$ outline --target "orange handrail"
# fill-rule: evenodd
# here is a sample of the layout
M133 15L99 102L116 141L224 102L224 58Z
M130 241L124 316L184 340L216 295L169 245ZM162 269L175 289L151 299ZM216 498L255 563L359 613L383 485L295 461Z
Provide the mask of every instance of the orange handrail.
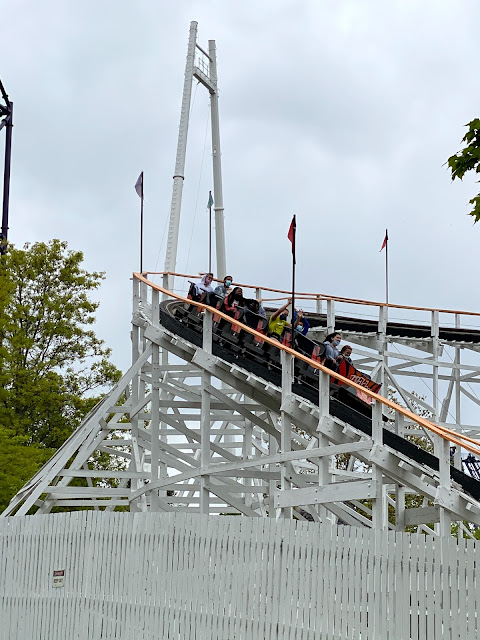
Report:
M306 292L296 292L295 296L305 296L309 299L315 300L319 299L328 301L329 300L351 304L392 308L419 311L427 311L431 312L436 311L440 313L464 315L480 317L480 312L465 311L448 309L421 307L380 302L331 295L327 294ZM291 295L291 291L240 283L232 283L236 286L253 289L259 289L276 293L284 293L287 297ZM198 275L183 274L174 272L149 272L145 271L142 275L169 275L187 278L198 278ZM222 280L214 278L215 282L221 282Z
M241 326L243 330L284 351L296 358L325 373L343 383L362 392L391 409L398 412L421 426L447 440L475 454L480 457L480 443L476 440L434 423L418 415L390 400L329 369L308 357L249 327L233 319L217 309L174 293L165 288L150 281L141 274L134 272L133 276L159 292L186 303L195 305L201 310L207 310L218 315L231 323Z

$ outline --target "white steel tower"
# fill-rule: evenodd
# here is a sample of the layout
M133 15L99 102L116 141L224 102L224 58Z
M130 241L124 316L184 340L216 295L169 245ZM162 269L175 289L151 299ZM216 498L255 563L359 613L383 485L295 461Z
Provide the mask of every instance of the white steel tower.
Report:
M184 84L173 186L165 264L165 272L174 272L176 268L179 228L184 176L188 129L193 79L197 80L206 87L210 94L214 199L216 244L216 257L217 261L216 274L221 280L226 274L226 260L223 205L218 97L216 51L216 45L214 40L209 41L208 53L197 44L197 22L191 21L187 53ZM169 289L173 289L173 276L167 276L167 284Z

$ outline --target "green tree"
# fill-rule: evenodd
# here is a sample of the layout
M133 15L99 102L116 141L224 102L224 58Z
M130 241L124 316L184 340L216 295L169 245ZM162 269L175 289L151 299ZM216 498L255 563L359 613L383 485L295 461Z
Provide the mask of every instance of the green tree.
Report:
M447 162L451 172L452 180L458 178L462 180L465 174L470 171L474 171L476 173L480 173L480 119L476 118L467 124L468 130L462 140L465 144L464 148L450 157ZM480 193L468 202L473 206L469 213L474 219L475 224L480 218Z
M9 247L8 253L0 258L0 442L9 446L0 446L0 476L6 484L9 497L42 465L73 431L103 393L119 379L120 373L110 361L110 351L92 330L98 305L89 298L90 293L98 288L104 277L103 273L86 271L82 267L83 253L69 250L65 241L53 240L48 243L37 243L25 246L23 250Z
M54 449L46 448L39 445L33 445L27 446L27 438L17 435L0 425L0 512L4 510L12 497L38 470L54 453Z

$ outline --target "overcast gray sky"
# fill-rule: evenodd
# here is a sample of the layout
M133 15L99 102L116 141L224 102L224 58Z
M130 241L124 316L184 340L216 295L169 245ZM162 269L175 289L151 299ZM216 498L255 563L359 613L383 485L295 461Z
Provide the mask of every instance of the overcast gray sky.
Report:
M390 302L478 310L475 282L480 231L467 215L469 199L479 191L473 176L452 184L444 162L459 149L465 123L480 115L478 73L480 18L479 2L411 1L242 0L168 1L94 0L19 0L3 3L0 30L0 76L15 106L9 239L16 244L59 237L84 252L87 269L106 271L96 331L114 348L114 362L127 370L130 352L131 272L139 266L139 200L133 188L141 169L145 172L146 239L144 269L161 270L163 266L189 22L199 21L199 44L217 40L227 254L227 265L236 280L286 289L290 284L290 248L286 236L292 213L297 213L298 289L378 300L384 297L384 254L378 253L387 227L389 231ZM194 90L177 270L195 273L206 268L208 255L206 201L212 187L208 95L201 86Z

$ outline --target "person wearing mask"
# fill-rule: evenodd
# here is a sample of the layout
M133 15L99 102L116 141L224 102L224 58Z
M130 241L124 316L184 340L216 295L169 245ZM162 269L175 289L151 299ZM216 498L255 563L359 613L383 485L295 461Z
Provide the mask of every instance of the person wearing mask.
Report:
M349 364L353 366L353 363L351 357L352 352L352 348L350 345L346 345L340 350L340 354L336 360L336 361L338 365L340 364L342 360L344 360Z
M245 301L241 287L235 287L226 297L224 301L224 307L225 311L228 315L232 315L232 313L236 308L241 307L239 308L245 307Z
M336 361L340 354L339 350L337 348L341 341L341 335L337 332L328 334L324 342L326 349L326 366L336 370L337 366L337 362Z
M307 319L304 314L303 310L300 309L297 315L297 311L295 309L294 316L295 330L305 336L308 332L310 325Z
M288 308L291 303L291 298L282 307L277 310L270 316L268 328L268 334L269 336L278 340L281 340L282 335L285 328L292 326L287 320L288 316Z
M232 276L227 275L224 279L222 284L219 285L215 288L214 293L218 296L222 298L224 298L230 293L231 289L230 289L232 282Z
M209 272L202 277L200 282L195 284L195 291L198 296L201 296L203 292L209 293L213 292L213 288L212 288L211 284L213 280L213 273Z

